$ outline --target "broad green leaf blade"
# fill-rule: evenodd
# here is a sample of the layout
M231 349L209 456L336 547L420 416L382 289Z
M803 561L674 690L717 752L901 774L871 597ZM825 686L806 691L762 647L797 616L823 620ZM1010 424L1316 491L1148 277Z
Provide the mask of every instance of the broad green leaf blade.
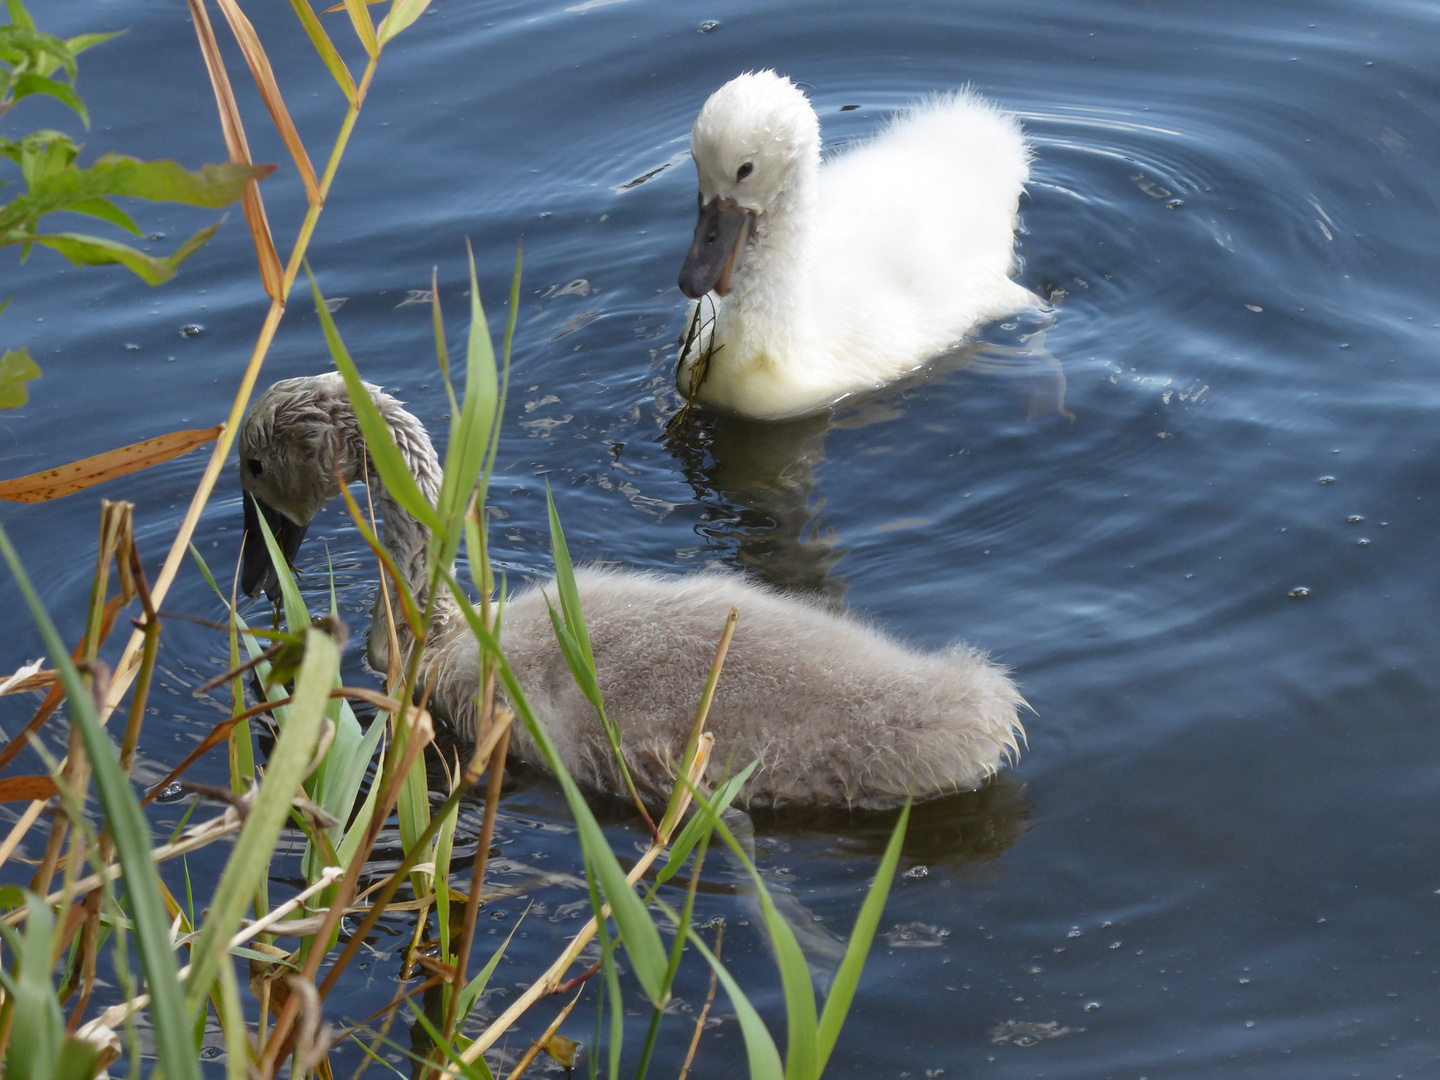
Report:
M306 270L322 329L333 360L344 378L351 403L375 468L391 497L428 529L438 533L442 526L435 510L421 492L407 463L396 445L390 427L381 414L345 347L307 263Z
M26 891L25 902L28 914L23 934L6 927L4 937L13 951L12 975L18 969L18 977L15 981L11 1034L5 1062L7 1075L19 1080L50 1080L61 1055L64 1036L64 1019L50 978L54 923L50 909L38 895Z
M521 246L517 244L516 259L508 301L509 305L506 329L503 344L503 358L501 368L501 381L490 446L480 484L479 501L483 505L487 495L491 477L498 454L501 422L507 402L513 339L516 325L523 260Z
M572 675L581 691L602 716L602 723L604 714L603 699L590 658L583 653L580 646L560 616L547 602L547 609L563 656Z
M65 39L65 43L72 55L77 56L81 53L95 46L124 35L126 30L106 33L88 33Z
M90 695L71 659L69 652L41 604L5 531L0 525L0 549L31 612L66 691L73 722L77 725L93 772L101 808L115 844L134 921L136 942L151 999L149 1010L158 1064L169 1080L199 1080L198 1062L190 1036L188 1013L183 1000L162 894L151 852L149 826L122 771L115 748L98 721Z
M432 818L428 795L428 787L424 760L422 754L413 763L410 770L403 779L396 801L396 811L402 847L407 852L412 851L431 823ZM430 885L430 874L412 871L411 878L417 896L424 895ZM421 737L412 730L409 737L413 739ZM398 742L397 734L391 737Z
M129 216L104 197L95 198L76 202L68 208L69 212L78 213L98 218L116 226L134 235L143 237L144 234Z
M21 407L28 403L28 382L41 377L41 370L24 348L5 352L0 358L0 409L12 409Z
M55 172L0 210L0 234L36 221L42 216L99 197L129 197L158 202L173 202L217 210L238 201L248 181L264 179L274 171L275 165L211 164L191 172L172 160L146 161L109 153L87 168L72 167Z
M299 791L316 746L330 692L339 669L339 649L332 637L317 629L306 630L305 651L286 721L268 761L265 775L212 899L209 915L192 951L192 969L185 992L192 1014L198 1013L209 995L219 963L228 962L226 944L235 931L260 882L267 878L274 847L289 815L291 801Z
M97 237L71 233L58 233L30 237L24 240L0 239L0 243L36 243L56 251L77 266L121 265L132 271L147 284L154 286L164 284L174 277L175 269L167 260L147 255L124 244Z
M910 816L911 800L907 800L891 836L872 885L855 923L843 960L837 972L820 1020L817 1038L818 1045L817 1076L824 1069L838 1037L851 1004L893 880Z
M17 76L12 87L13 99L17 102L26 97L39 94L53 97L79 115L85 127L89 128L89 115L82 100L72 87L65 83L35 73L28 73Z

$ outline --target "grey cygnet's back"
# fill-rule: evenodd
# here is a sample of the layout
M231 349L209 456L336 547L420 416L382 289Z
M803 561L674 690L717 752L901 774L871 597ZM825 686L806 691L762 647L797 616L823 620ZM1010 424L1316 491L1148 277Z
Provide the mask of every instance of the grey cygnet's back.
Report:
M908 648L861 619L759 586L727 573L702 573L679 578L592 567L576 574L608 715L620 729L624 753L637 783L663 799L671 789L726 616L733 606L740 616L707 723L716 740L709 776L714 781L756 760L760 763L741 800L748 806L799 804L880 807L975 787L1017 751L1023 731L1016 711L1025 701L1003 669L966 645L928 653ZM505 603L500 640L519 683L571 772L587 787L618 793L622 782L594 709L575 684L556 643L543 594L559 605L552 583L521 590ZM528 762L542 764L537 749L518 724L512 747Z

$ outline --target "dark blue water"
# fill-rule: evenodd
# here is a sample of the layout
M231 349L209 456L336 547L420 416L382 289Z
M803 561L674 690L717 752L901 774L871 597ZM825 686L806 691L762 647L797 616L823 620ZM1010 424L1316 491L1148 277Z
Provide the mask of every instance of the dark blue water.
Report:
M454 341L463 333L464 238L474 241L486 302L499 314L518 240L526 251L513 389L495 492L497 556L511 575L547 569L543 487L552 485L576 556L676 571L719 564L843 599L920 644L972 639L1013 667L1036 711L1021 764L985 791L921 807L833 1075L1326 1078L1433 1075L1440 1056L1436 737L1437 345L1440 12L1421 3L787 3L436 4L385 56L309 255L358 363L439 431L444 412L425 305L403 304L437 265ZM1054 381L993 349L967 349L920 376L813 421L764 426L705 416L680 443L661 439L684 303L674 282L693 225L694 171L683 158L690 121L708 93L737 72L769 65L803 82L821 114L827 144L862 136L913 95L969 82L1022 115L1038 154L1022 217L1023 282L1058 305L1044 345L1065 371L1067 411L1029 418ZM117 271L75 271L44 250L5 271L7 343L28 346L46 372L26 409L0 416L0 471L12 476L225 415L264 310L239 212L168 288L150 290ZM55 33L130 27L129 35L84 57L81 83L95 119L87 146L202 163L225 155L184 7L118 2L36 12ZM544 778L527 777L501 810L502 883L541 887L496 985L526 985L578 923L580 863L561 802ZM835 933L846 934L892 819L789 817L758 822L765 867ZM93 494L4 512L4 521L71 640L82 626L97 513ZM158 779L219 717L189 691L221 668L222 642L172 624L138 776ZM285 5L250 6L318 165L340 120L341 102ZM103 494L134 500L147 565L158 564L204 465L199 454L111 485ZM724 954L772 1023L782 1015L773 966L736 898L717 888L700 909L730 919ZM252 93L241 93L256 159L282 162L264 195L284 251L303 211L298 182ZM394 995L408 928L399 923L332 1006L335 1019L365 1016ZM297 292L261 380L322 371L326 356L307 297ZM351 530L334 514L322 521L351 623L363 622L376 575ZM232 473L206 511L196 541L220 571L234 558L241 514ZM699 1059L716 1076L744 1071L739 1032L723 997ZM135 215L165 250L213 215L140 207ZM11 585L2 585L12 617L0 662L7 669L40 652ZM166 606L215 618L221 609L188 569ZM678 1015L658 1054L656 1076L676 1073L690 1024ZM698 1009L706 973L687 966L677 992ZM488 929L507 933L526 903L513 899ZM565 1031L589 1043L594 1023L581 1009ZM4 727L18 728L29 706L7 702ZM6 121L60 124L40 107ZM1003 350L1018 333L996 326L986 336ZM324 545L305 552L321 578Z

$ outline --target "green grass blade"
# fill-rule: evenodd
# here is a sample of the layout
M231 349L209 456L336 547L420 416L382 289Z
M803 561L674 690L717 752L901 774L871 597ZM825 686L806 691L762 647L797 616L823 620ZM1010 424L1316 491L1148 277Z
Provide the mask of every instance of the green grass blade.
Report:
M312 760L329 694L339 667L339 650L333 638L319 630L310 628L306 635L305 650L287 720L268 762L265 776L212 898L210 912L200 936L192 949L192 971L187 984L187 996L192 1012L198 1012L208 997L219 963L229 963L226 946L259 882L267 878L275 845L288 818L291 803Z
M548 611L561 652L574 679L584 695L601 715L602 723L611 739L613 749L619 754L618 741L604 714L603 696L600 690L591 658L587 656L564 620L546 600Z
M837 972L819 1023L817 1077L827 1063L852 1002L866 958L873 941L897 866L910 814L911 800L907 800L891 836L872 885L855 923L843 960Z
M688 823L671 845L667 862L656 875L656 883L662 885L669 881L679 870L691 851L701 839L710 833L709 819L704 815L696 814ZM749 766L727 781L712 795L710 803L716 814L723 814L738 795L742 786L758 766L758 762L752 762Z
M383 19L377 32L380 44L383 45L414 23L424 12L431 0L396 0L387 16Z
M461 991L457 1012L457 1025L462 1024L485 988L513 938L519 925L518 921L505 940L482 969Z
M760 875L709 800L696 790L694 802L698 813L702 814L739 860L751 877L760 902L763 920L772 942L781 976L787 1015L787 1050L785 1074L787 1080L814 1080L818 1075L818 1022L814 991L805 959L792 930L777 910Z
M433 861L435 866L434 883L438 929L442 959L448 960L451 954L450 913L450 896L449 879L453 839L458 819L459 802L451 804L443 819L435 840ZM455 781L457 785L460 781L457 774Z
M641 901L627 881L581 791L569 773L544 727L538 722L501 651L499 644L452 575L446 579L463 615L482 648L492 656L507 697L562 788L577 825L577 831L584 854L594 868L638 979L652 1004L664 1005L666 998L662 987L668 960L658 932Z
M547 502L552 551L556 574L556 584L566 625L578 644L593 675L594 669L593 653L581 611L578 590L575 582L573 566L555 504L547 481Z
M412 999L407 999L407 1004L418 1022L435 1045L452 1065L468 1080L493 1080L493 1076L483 1058L479 1058L474 1064L468 1064L462 1060L460 1051L444 1038L442 1034ZM429 1064L413 1053L386 1039L381 1039L384 1043L400 1051L417 1064L423 1065Z
M518 312L519 296L523 263L523 247L517 244L516 259L508 301L509 306L505 336L503 342L503 357L501 367L501 380L490 447L481 481L480 496L483 504L498 453L501 423L508 395L508 387L511 364L512 347Z
M291 4L319 55L349 103L353 105L357 102L357 90L351 74L311 8L307 0L291 0Z
M357 422L364 437L374 467L390 496L431 532L440 532L441 524L435 510L420 491L413 475L396 445L390 428L371 397L346 349L307 263L306 270L321 326L333 360L344 378Z
M691 929L689 936L690 943L704 956L725 989L740 1025L747 1053L750 1080L780 1080L787 1075L782 1067L780 1056L773 1040L761 1017L730 974L705 944L698 933Z
M64 1019L50 979L52 949L55 926L51 910L37 894L25 892L25 903L28 914L23 933L4 926L4 939L14 955L12 974L18 973L6 990L13 995L10 1038L5 1061L7 1075L19 1080L50 1080L60 1056L64 1037Z
M42 605L4 529L0 525L0 549L31 612L66 692L73 721L78 727L92 769L102 812L111 830L135 924L137 946L151 999L150 1014L158 1065L169 1080L199 1080L198 1060L190 1040L189 1018L182 996L159 880L151 854L150 829L118 761L117 751L98 721L92 699L70 657L70 653Z
M472 252L469 259L471 323L467 346L466 386L462 408L452 422L451 434L446 453L443 478L437 511L447 526L441 550L441 563L447 566L453 559L461 538L460 519L479 480L490 446L497 405L498 381L494 351L480 297Z
M301 633L312 622L297 583L264 514L256 513L255 517L258 523L280 587L287 628L293 633Z

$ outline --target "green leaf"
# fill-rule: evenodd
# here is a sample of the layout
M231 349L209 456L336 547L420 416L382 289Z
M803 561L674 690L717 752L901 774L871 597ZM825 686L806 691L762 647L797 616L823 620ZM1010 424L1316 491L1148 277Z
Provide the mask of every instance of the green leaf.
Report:
M291 4L316 50L347 100L353 105L357 100L357 92L353 78L307 0L291 0Z
M72 55L77 56L81 53L93 47L124 35L127 31L122 30L108 33L88 33L65 39L65 44L69 49Z
M267 877L275 845L289 816L291 801L299 791L314 754L330 692L339 669L339 649L334 639L313 627L306 632L305 653L286 721L268 761L264 778L215 891L203 930L192 948L192 970L186 985L187 1003L193 1015L200 1012L209 994L220 962L228 962L226 944L254 896L257 885Z
M389 13L382 22L378 30L379 43L383 45L414 23L427 8L430 0L396 0Z
M6 1074L16 1080L49 1080L61 1055L64 1036L64 1020L51 980L51 958L55 925L50 909L38 895L26 892L27 919L23 935L7 926L3 929L5 941L15 955L12 969L14 997L10 1043L6 1055Z
M468 1064L462 1060L460 1050L446 1039L433 1023L415 1003L412 998L405 1001L417 1021L438 1049L442 1052L453 1068L457 1069L467 1080L494 1080L488 1066L482 1057L472 1064ZM418 1064L424 1065L428 1063L393 1043L384 1040L388 1045L404 1053Z
M433 877L439 937L442 957L449 957L451 953L450 916L451 893L448 883L449 879L454 835L458 819L459 801L450 804L435 839L433 860L435 868ZM455 782L459 782L458 775Z
M25 194L0 209L0 234L37 221L42 215L67 209L96 197L129 197L155 202L170 202L217 210L240 199L249 180L262 180L274 171L275 165L211 164L190 172L172 160L146 161L109 153L87 168L68 168L45 177Z
M36 25L32 17L24 6L22 0L6 0L8 13L14 26L20 28L32 31L36 30Z
M104 197L95 198L78 202L69 207L70 212L84 214L104 220L136 236L145 235L129 216Z
M24 348L5 352L0 358L0 409L12 409L21 407L28 403L28 382L41 376L41 370Z
M71 660L70 653L41 604L6 533L0 525L0 549L28 605L67 694L72 721L78 728L95 780L101 810L115 844L135 926L137 946L151 999L149 1013L154 1035L157 1065L169 1080L199 1080L199 1069L183 999L161 889L150 849L150 830L118 761L117 750L98 721L90 693Z
M87 235L66 233L19 237L12 233L0 237L0 246L17 243L37 243L56 251L77 266L124 265L151 286L163 284L174 278L177 266L214 235L218 225L201 231L172 255L161 258L153 257L121 243Z
M370 395L345 347L307 263L306 270L323 332L333 360L344 378L355 415L377 472L389 495L432 533L441 532L442 524L435 510L421 492L409 467L395 443L392 431Z
M873 941L897 866L910 814L912 800L907 799L881 861L874 880L855 923L843 960L836 974L820 1020L817 1036L818 1055L815 1075L819 1075L827 1063L852 1002L865 961Z
M50 73L62 67L73 83L77 72L76 62L69 46L62 40L50 34L38 31L27 15L25 21L17 21L8 26L0 27L0 61L7 63L18 71Z
M13 100L17 102L26 97L39 94L55 98L79 115L85 127L89 128L89 117L83 101L70 85L39 74L28 73L17 76L12 85Z
M581 691L601 715L603 723L604 714L603 697L598 684L592 658L585 655L558 612L549 604L547 599L547 608L558 643L567 666ZM618 742L612 747L618 751Z
M290 567L276 539L264 514L256 513L255 518L259 525L264 543L279 584L287 629L291 634L300 635L311 625L311 619Z
M17 143L6 141L5 155L20 164L25 182L30 187L44 183L50 177L64 172L72 167L78 155L79 148L67 135L47 128L26 135Z

